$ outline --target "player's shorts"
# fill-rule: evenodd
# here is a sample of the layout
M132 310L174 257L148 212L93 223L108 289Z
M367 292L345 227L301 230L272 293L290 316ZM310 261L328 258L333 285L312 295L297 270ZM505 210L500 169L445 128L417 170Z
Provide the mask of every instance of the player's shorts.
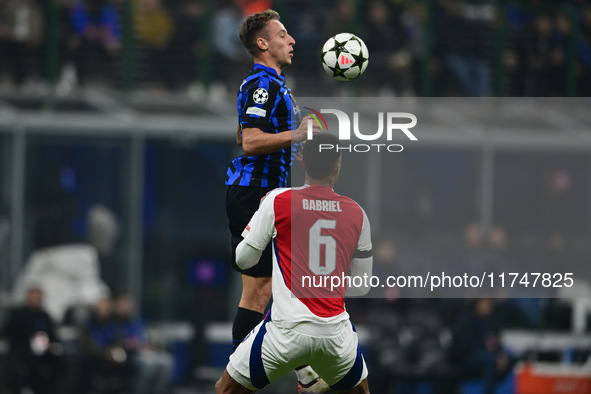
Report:
M228 186L226 198L226 210L229 221L229 225L231 233L231 239L232 255L231 259L233 269L243 274L254 277L272 277L272 249L271 242L263 252L258 264L248 269L244 270L240 268L236 265L236 256L235 252L237 245L243 240L242 233L249 222L252 216L258 209L261 198L274 188L267 188L248 186L232 186Z
M298 367L302 365L310 365L314 370L333 390L340 391L348 390L356 386L367 377L368 372L365 362L358 345L358 338L350 321L345 321L339 324L334 336L316 336L293 329L282 328L269 319L270 312L264 321L255 327L230 357L227 367L227 371L232 378L244 387L252 391L262 388Z

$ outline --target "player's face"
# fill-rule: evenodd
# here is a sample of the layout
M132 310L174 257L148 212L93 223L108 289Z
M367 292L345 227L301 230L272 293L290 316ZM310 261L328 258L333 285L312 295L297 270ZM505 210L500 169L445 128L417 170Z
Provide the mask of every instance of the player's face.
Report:
M268 39L267 42L268 47L267 51L280 68L292 64L293 51L293 47L295 44L295 40L288 33L282 23L276 20L271 20L267 26Z

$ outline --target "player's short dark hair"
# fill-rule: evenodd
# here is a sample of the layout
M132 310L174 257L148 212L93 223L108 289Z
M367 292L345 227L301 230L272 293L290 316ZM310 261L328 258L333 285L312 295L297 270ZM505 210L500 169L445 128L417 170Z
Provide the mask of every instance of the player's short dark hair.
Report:
M337 136L326 132L316 134L309 140L305 143L302 151L303 159L307 174L314 179L322 179L327 177L334 169L341 158L341 152L338 148L339 141Z
M268 10L253 14L247 17L242 23L239 29L240 40L244 46L253 56L257 54L259 50L257 43L257 39L261 37L269 39L266 29L268 23L272 20L280 21L280 16L275 10L268 9Z

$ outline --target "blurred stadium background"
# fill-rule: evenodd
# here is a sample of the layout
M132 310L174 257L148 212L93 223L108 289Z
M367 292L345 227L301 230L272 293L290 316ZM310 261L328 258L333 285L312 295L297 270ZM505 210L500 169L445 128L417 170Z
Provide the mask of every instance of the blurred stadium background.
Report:
M446 0L300 1L244 0L0 0L0 327L31 283L44 287L43 275L49 275L51 264L33 253L62 245L91 244L99 252L90 259L100 268L100 280L113 295L128 291L134 298L155 342L172 353L177 361L173 383L177 392L208 393L228 357L231 321L239 294L239 278L229 270L224 177L229 161L241 151L234 141L236 118L235 93L251 62L235 31L245 14L275 8L296 40L294 65L285 72L295 96L468 97L511 97L515 105L502 134L475 121L473 130L457 131L462 119L436 118L448 123L439 136L400 155L387 183L360 189L376 162L349 163L349 174L337 188L358 200L375 217L374 240L377 263L402 265L444 259L534 270L542 266L554 272L565 264L583 269L591 263L591 120L583 104L591 92L591 1ZM442 379L464 393L481 393L482 380L462 374L446 353L468 299L403 299L394 294L389 299L351 300L348 309L360 331L368 355L372 393L436 393ZM557 294L552 298L507 298L495 300L494 322L502 329L502 341L519 358L562 368L574 391L527 391L531 393L571 392L591 393L591 305L591 287L587 281L575 294ZM364 76L352 83L338 83L326 77L320 63L320 47L328 37L344 30L358 34L370 49L370 64ZM565 121L530 103L530 97L556 97L564 103L577 98L578 115ZM66 357L76 357L76 335L67 330L73 322L56 321L63 330ZM497 393L516 393L517 381L530 373L516 368L498 389ZM8 348L6 338L0 337L0 393ZM294 392L294 382L263 392ZM43 273L29 281L34 264ZM61 308L51 316L63 317Z

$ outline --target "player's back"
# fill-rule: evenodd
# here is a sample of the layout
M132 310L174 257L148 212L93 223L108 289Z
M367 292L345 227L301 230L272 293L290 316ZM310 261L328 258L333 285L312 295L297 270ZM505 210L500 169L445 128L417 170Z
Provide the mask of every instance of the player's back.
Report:
M288 189L276 195L274 202L276 237L274 242L276 263L273 275L274 320L284 320L296 323L300 321L327 322L336 322L349 319L343 303L346 289L345 277L348 273L355 252L359 247L367 217L359 205L348 197L338 195L330 187L312 185L300 188Z

